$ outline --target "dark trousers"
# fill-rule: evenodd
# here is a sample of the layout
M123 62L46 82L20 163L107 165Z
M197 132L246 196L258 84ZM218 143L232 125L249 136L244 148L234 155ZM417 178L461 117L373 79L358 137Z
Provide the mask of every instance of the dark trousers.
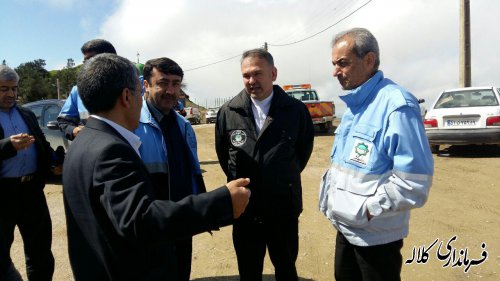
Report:
M386 244L366 247L351 245L339 231L336 238L335 259L335 279L338 281L394 281L400 281L400 276L402 264L402 257L400 251L403 245L403 240L400 240Z
M262 281L263 264L267 246L270 258L275 268L275 277L277 281L294 281L298 280L295 264L298 253L298 218L283 218L272 220L257 220L246 217L242 217L235 222L233 226L233 242L237 256L239 273L241 281Z
M192 238L188 238L174 242L175 248L175 254L177 259L178 269L178 273L179 281L189 281L190 279L191 268L192 258Z
M14 229L17 224L23 240L28 280L52 280L54 268L54 259L51 250L52 228L50 216L45 196L43 192L43 184L32 182L16 184L15 186L6 186L2 183L0 187L0 234L7 250L8 255L14 239Z

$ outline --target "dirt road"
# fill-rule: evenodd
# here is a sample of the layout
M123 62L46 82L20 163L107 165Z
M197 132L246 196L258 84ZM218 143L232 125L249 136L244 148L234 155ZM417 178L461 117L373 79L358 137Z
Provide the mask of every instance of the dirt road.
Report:
M464 280L500 280L500 180L500 147L451 148L435 158L435 174L429 200L424 207L413 211L410 223L410 235L405 240L402 252L404 263L402 271L403 280L441 280L445 281ZM333 254L336 231L318 210L317 196L320 177L328 165L333 136L329 135L316 135L313 154L306 169L302 174L303 186L304 211L300 218L300 250L297 262L298 273L302 281L308 280L322 281L333 280ZM227 227L210 235L205 233L194 238L192 279L200 281L218 280L227 281L239 281L235 256L231 236L231 227ZM45 189L53 222L53 250L56 261L54 280L72 280L67 254L66 233L62 200L61 185L48 185ZM222 185L225 181L214 150L213 124L194 126L199 142L199 156L206 184L209 189ZM23 248L18 232L12 250L12 256L17 267L25 277ZM264 271L266 281L274 280L272 265L267 256ZM487 259L480 263L482 253L487 253ZM441 249L437 251L441 242Z

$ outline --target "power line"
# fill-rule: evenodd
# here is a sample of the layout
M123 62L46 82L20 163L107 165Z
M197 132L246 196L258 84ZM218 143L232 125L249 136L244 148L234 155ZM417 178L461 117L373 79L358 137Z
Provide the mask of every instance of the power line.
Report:
M287 46L302 42L322 33L341 22L349 17L371 2L373 0L370 0L365 3L338 21L322 30L312 35L300 40L294 42L283 44L266 44L268 43L265 44L269 46L278 47ZM214 62L200 66L184 70L185 72L190 71L196 70L224 62L238 57L241 56L241 53L236 55Z
M302 42L318 35L324 32L334 26L338 24L352 15L371 2L373 0L370 0L344 17L342 18L338 21L322 30L312 35L300 40L294 42L282 44L268 44L269 46L278 47L287 46Z
M241 56L241 52L240 54L236 55L233 56L225 59L214 62L204 65L192 68L183 71L186 71L184 72L195 70L206 67L220 63L236 58L240 56Z

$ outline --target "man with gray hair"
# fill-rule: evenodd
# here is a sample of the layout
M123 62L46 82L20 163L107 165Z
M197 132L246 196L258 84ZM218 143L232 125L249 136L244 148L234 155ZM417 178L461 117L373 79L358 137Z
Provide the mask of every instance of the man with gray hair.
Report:
M67 224L69 257L75 280L180 280L177 271L177 260L173 248L167 247L178 239L185 239L193 235L218 228L229 224L241 215L249 201L250 191L244 187L249 183L249 179L238 179L212 191L199 195L190 195L176 202L157 198L151 178L139 152L140 138L132 133L138 126L142 106L141 85L135 66L128 60L113 54L99 54L85 63L78 76L78 90L82 100L90 115L85 127L70 147L64 162L63 183L63 194Z
M319 205L321 210L337 230L335 253L335 280L400 280L402 257L400 251L408 231L410 210L423 206L427 199L433 176L433 160L421 119L418 101L413 95L384 76L378 68L380 64L378 42L368 30L361 28L354 28L338 34L332 42L332 55L333 73L346 93L339 97L348 105L336 132L331 157L331 165L323 177L321 186Z
M5 65L0 65L0 235L0 239L6 251L0 250L0 257L5 260L0 261L0 278L5 272L5 265L10 263L10 249L14 239L14 230L17 225L23 239L26 262L26 271L29 280L51 280L54 269L54 258L51 251L52 233L51 219L43 190L46 178L55 159L54 153L40 128L35 114L28 109L18 106L17 101L19 76L14 70ZM12 273L13 268L9 267L7 273Z

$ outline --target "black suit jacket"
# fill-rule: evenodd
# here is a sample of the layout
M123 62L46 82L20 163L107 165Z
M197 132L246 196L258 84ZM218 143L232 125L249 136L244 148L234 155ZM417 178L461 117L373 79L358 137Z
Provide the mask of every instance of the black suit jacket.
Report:
M37 153L37 173L40 184L44 185L44 179L50 170L50 166L52 162L53 151L40 128L35 115L31 110L16 105L16 107L29 130L29 133L35 137L35 145ZM8 159L17 155L17 152L12 144L10 140L10 136L5 136L3 128L0 125L0 169L2 164L3 160Z
M84 128L69 148L64 164L63 181L63 191L67 223L69 256L75 280L177 280L175 258L172 251L165 251L159 254L157 249L162 248L179 238L184 238L232 223L232 204L228 189L223 187L211 192L195 196L189 196L178 202L163 200L156 200L149 175L143 162L126 140L115 130L104 122L91 117Z

